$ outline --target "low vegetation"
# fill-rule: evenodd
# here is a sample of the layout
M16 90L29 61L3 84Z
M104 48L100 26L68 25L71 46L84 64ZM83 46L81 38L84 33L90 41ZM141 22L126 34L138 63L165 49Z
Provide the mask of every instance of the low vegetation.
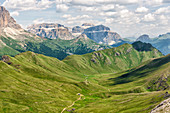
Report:
M97 113L114 113L118 112L127 113L145 113L150 111L163 100L169 97L170 71L170 55L164 56L157 50L155 48L151 48L151 50L147 51L136 50L133 45L125 44L116 48L108 49L82 55L73 55L68 57L61 61L55 58L49 57L31 52L26 52L19 54L14 57L8 56L3 56L0 62L0 112L24 112L22 113L31 112L62 112L65 107L64 113L71 112L86 113L90 112Z

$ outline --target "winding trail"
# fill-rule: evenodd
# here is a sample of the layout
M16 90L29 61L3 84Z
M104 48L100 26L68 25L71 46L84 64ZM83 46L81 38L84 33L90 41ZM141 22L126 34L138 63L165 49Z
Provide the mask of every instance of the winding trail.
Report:
M80 94L80 96L78 92L77 96L78 94L80 97L76 100L69 106L64 108L61 112L62 113L67 109L73 106L74 106L75 102L76 102L80 100L81 100L84 95Z

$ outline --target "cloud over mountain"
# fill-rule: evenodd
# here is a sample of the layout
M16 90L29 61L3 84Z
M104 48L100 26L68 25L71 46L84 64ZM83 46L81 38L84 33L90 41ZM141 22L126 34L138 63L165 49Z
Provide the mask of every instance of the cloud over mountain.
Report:
M1 3L9 10L16 19L20 17L27 18L31 16L34 18L21 23L25 26L24 24L32 23L41 18L41 20L46 21L54 22L63 24L71 27L77 25L87 22L98 24L103 24L111 27L111 29L116 31L120 33L123 37L136 36L136 37L144 33L150 34L153 38L159 34L167 33L170 29L170 27L167 25L170 24L170 1L168 0L111 0L23 0L7 0ZM19 14L20 13L32 10L32 15Z

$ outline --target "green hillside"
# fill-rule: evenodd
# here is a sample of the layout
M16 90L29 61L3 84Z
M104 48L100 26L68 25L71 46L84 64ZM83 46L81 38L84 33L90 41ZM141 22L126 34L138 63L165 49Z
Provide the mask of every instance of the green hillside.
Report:
M47 56L49 56L57 58L61 60L68 56L69 55L76 54L80 55L88 53L99 50L108 49L106 48L111 48L110 46L98 44L85 36L86 35L82 35L78 37L78 38L70 40L52 39L43 39L40 41L36 41L35 39L31 39L34 37L28 37L29 40L20 41L12 39L13 38L0 36L0 53L0 57L4 55L9 55L14 56L22 52L31 51L36 53L43 54ZM1 47L2 45L4 48Z
M77 55L69 56L63 60L63 61L76 69L82 73L92 73L93 71L93 74L98 73L115 73L120 71L129 69L136 66L145 61L151 58L156 58L162 56L162 53L161 53L151 45L146 43L138 42L136 42L131 45L132 44L124 44L118 47L113 48L111 49L107 49L100 51L95 52L83 55Z
M136 112L148 112L161 101L167 98L167 91L169 91L169 77L170 55L156 59L158 57L163 56L160 52L151 46L149 50L143 48L150 45L141 46L144 43L138 42L132 45L126 44L119 47L91 53L79 56L75 55L68 57L62 61L55 58L49 57L31 52L22 53L14 57L7 56L3 56L0 62L0 112L15 112L19 113L46 112L62 112L67 113L67 110L84 113L92 112L96 113L107 112L113 113L118 112L125 112L129 113ZM127 64L123 67L123 63ZM96 60L93 56L96 55ZM95 61L91 60L93 57ZM140 46L141 50L138 50ZM80 95L76 94L80 93Z
M69 55L76 54L80 55L88 53L99 50L107 49L108 48L112 48L109 46L98 44L92 40L88 38L87 37L86 35L82 35L78 37L78 38L70 40L52 39L47 39L41 43L36 43L28 42L26 47L28 51L32 51L36 53L43 54L47 56L55 57L61 60L68 56Z

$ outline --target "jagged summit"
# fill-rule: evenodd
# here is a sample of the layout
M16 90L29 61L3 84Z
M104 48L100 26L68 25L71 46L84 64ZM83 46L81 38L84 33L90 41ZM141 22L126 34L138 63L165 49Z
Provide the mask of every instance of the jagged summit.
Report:
M91 27L87 29L84 30L84 32L88 32L89 30L92 31L110 31L110 28L103 25L96 25L98 26Z
M110 28L103 25L99 25L95 26L85 29L83 33L87 35L87 37L88 37L96 42L100 44L103 44L112 45L119 42L122 42L122 39L118 33L110 31Z
M70 40L74 38L71 33L70 33L68 28L63 25L54 23L44 23L40 24L35 24L31 26L30 26L27 28L29 32L36 34L39 36L48 38L52 39L56 39L59 38L65 40Z
M4 8L6 7L0 6L0 28L3 29L7 27L15 28L16 29L21 29L21 26L18 24L16 22L13 17L11 17L9 12Z
M91 26L91 27L96 25L92 24L94 23L83 23L82 26Z
M40 41L43 40L39 37L38 37L35 35L27 32L23 29L22 29L20 25L16 23L15 19L12 17L10 15L9 11L4 8L6 7L0 6L0 36L3 36L5 38L11 37L9 38L19 41L24 41L18 45L21 45L23 48L24 46L23 42L26 40ZM0 39L1 45L3 41ZM12 46L12 43L11 44Z

